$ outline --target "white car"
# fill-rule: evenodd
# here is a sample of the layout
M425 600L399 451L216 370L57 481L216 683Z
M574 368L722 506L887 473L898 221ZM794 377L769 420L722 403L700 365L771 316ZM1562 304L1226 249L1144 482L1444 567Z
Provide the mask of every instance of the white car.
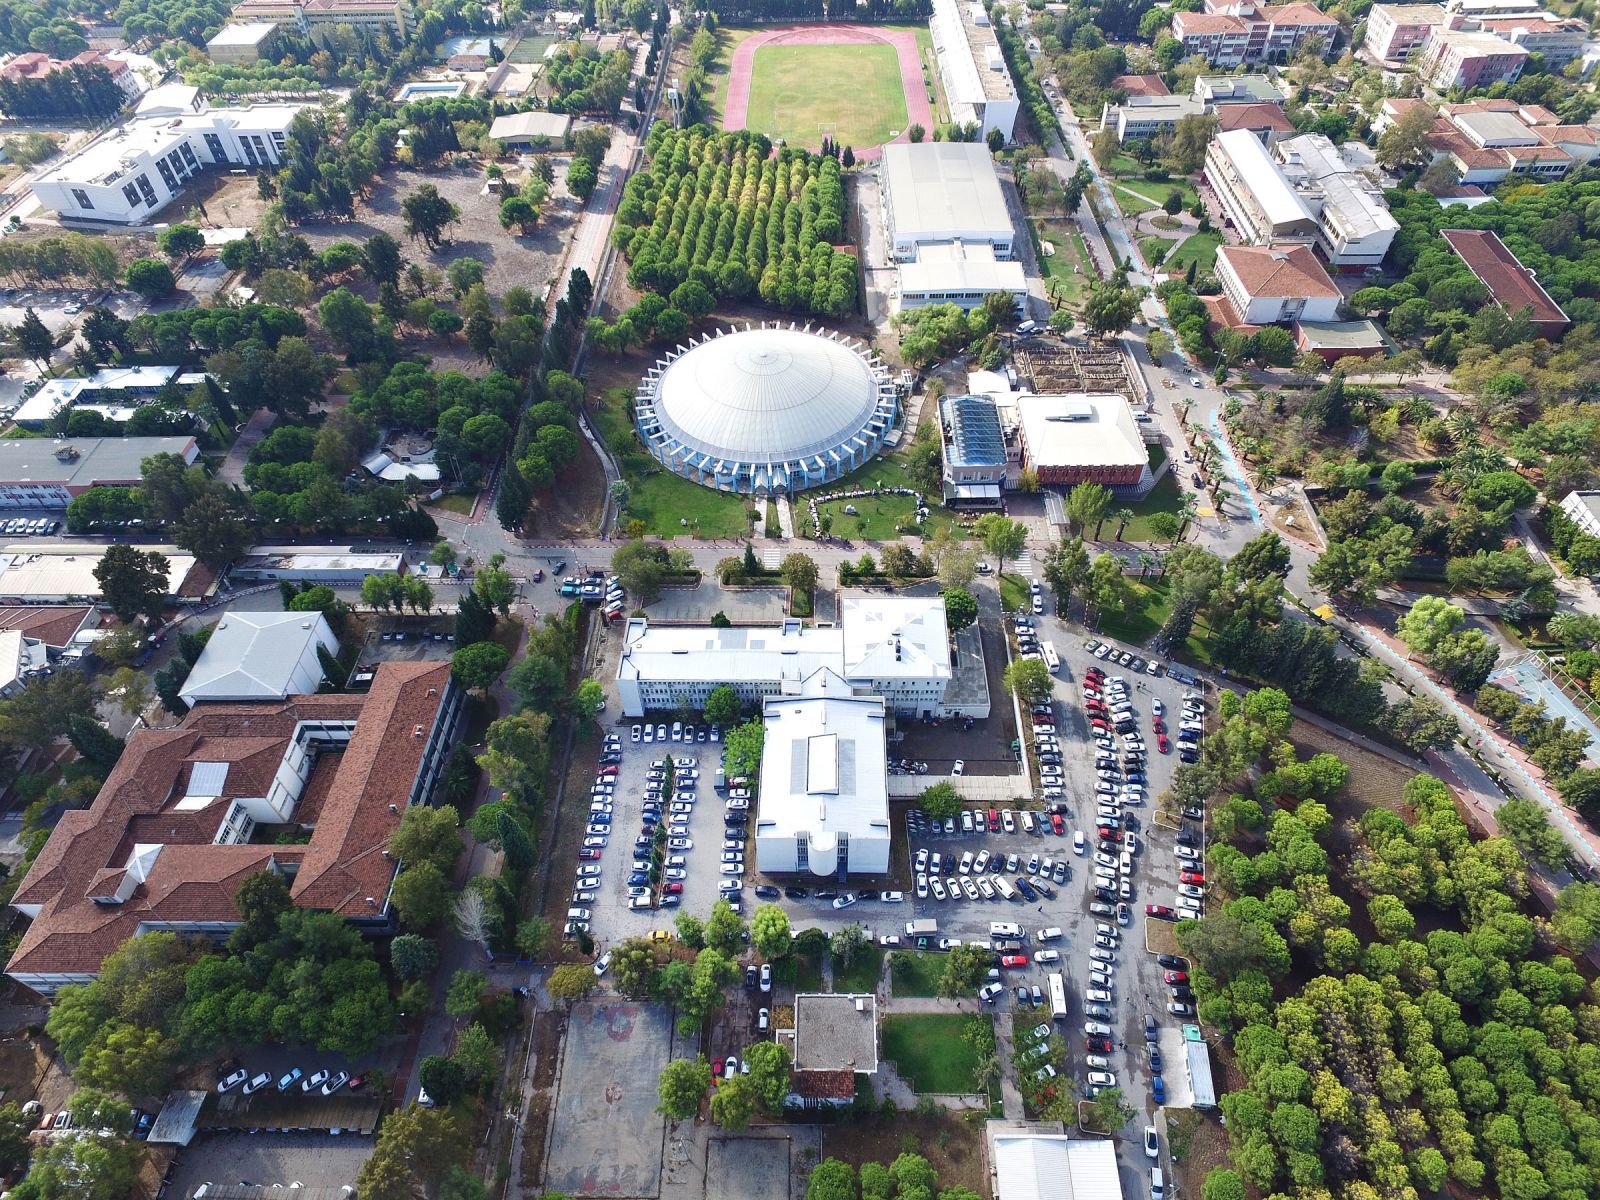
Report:
M899 934L887 934L881 935L879 939L879 945L883 947L898 947L902 945L902 939Z
M1183 861L1195 862L1200 860L1201 856L1197 850L1191 847L1179 845L1175 847L1174 853L1176 858Z
M218 1093L225 1093L249 1079L249 1073L242 1068L231 1073L219 1081L217 1088Z
M905 899L904 891L894 890L884 892L879 896L882 903L903 903Z
M1090 958L1096 961L1108 964L1114 963L1115 957L1114 953L1110 950L1102 947L1091 947L1088 952Z
M934 896L938 900L943 901L947 899L947 892L943 881L936 877L930 880L930 886Z
M965 765L963 760L957 759L954 763L951 772L952 776L961 777L964 773L964 769Z
M920 873L916 876L915 885L915 890L916 898L920 900L928 898L929 889L928 877L924 874Z
M1093 1036L1110 1037L1114 1035L1111 1026L1099 1022L1086 1022L1083 1027L1084 1036Z
M1106 1087L1116 1087L1116 1077L1112 1072L1091 1070L1087 1075L1088 1082L1094 1085Z
M610 963L612 960L612 952L608 951L597 959L593 965L593 971L597 978L603 976L609 968Z
M640 743L642 736L642 726L638 724L634 724L631 728L631 740L636 743Z
M1203 888L1189 884L1179 884L1177 888L1178 896L1189 897L1196 899L1202 899L1205 894Z
M1003 829L1006 834L1014 834L1017 827L1014 812L1008 809L1002 812L1002 825Z
M960 875L968 875L973 871L974 855L970 850L963 853L958 865L957 870Z

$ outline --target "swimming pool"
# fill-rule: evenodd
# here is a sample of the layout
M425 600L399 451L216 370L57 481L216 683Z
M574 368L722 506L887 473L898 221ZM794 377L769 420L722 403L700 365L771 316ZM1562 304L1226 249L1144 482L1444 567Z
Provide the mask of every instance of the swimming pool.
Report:
M464 92L466 85L464 81L440 81L438 82L414 82L403 85L395 97L397 101L402 102L439 97L458 97Z

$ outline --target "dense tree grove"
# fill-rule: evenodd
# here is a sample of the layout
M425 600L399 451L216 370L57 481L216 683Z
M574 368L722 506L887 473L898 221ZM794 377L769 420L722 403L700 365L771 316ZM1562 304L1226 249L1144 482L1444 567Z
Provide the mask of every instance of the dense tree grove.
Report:
M1436 1191L1448 1181L1503 1196L1573 1199L1594 1194L1600 1168L1600 1013L1574 963L1541 944L1539 926L1521 910L1528 893L1523 852L1503 838L1474 840L1443 783L1419 774L1405 788L1406 819L1387 809L1371 808L1358 820L1344 874L1365 902L1365 921L1353 928L1347 888L1330 885L1333 818L1316 798L1266 813L1260 801L1237 794L1217 808L1218 840L1207 853L1207 867L1226 899L1203 921L1178 926L1179 943L1192 958L1201 1020L1230 1033L1247 1086L1222 1098L1234 1164L1207 1180L1206 1195L1242 1195L1241 1182L1261 1192L1297 1197L1414 1197ZM1564 938L1583 946L1599 927L1600 907L1585 893L1562 899ZM1343 786L1342 763L1323 754L1291 769L1319 796ZM1273 760L1280 778L1295 760L1268 723L1251 749ZM1243 778L1252 756L1217 763L1219 783Z
M629 285L669 297L673 310L691 318L704 317L717 302L758 298L763 304L786 311L840 316L856 306L856 256L833 251L833 244L843 240L845 216L841 169L836 160L787 147L771 157L768 139L748 131L718 134L703 125L680 131L660 122L652 131L646 148L650 164L628 180L612 238L630 264Z
M106 67L99 64L75 63L37 79L0 78L0 109L17 118L49 117L57 120L79 118L99 120L113 116L124 106L127 98Z

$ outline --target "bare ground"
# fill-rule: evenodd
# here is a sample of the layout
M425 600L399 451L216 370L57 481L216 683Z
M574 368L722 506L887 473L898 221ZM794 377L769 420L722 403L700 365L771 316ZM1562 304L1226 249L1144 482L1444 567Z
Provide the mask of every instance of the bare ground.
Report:
M889 1118L852 1119L822 1126L822 1157L838 1157L854 1166L873 1161L888 1165L904 1148L925 1156L936 1170L941 1188L964 1186L981 1196L989 1192L983 1161L981 1123L972 1123L949 1111L930 1118L904 1111Z

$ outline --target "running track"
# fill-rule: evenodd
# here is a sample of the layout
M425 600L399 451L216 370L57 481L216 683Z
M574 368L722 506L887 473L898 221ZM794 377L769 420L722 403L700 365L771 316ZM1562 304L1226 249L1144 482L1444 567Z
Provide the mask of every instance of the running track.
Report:
M774 44L791 45L884 44L893 48L898 55L908 116L907 127L918 123L931 133L935 124L931 107L927 100L915 32L902 30L882 30L860 25L823 25L788 26L762 32L745 39L735 51L731 64L723 126L729 132L747 128L748 108L755 53L760 47ZM855 148L857 160L871 160L879 157L880 147ZM909 142L908 134L903 131L894 141Z

